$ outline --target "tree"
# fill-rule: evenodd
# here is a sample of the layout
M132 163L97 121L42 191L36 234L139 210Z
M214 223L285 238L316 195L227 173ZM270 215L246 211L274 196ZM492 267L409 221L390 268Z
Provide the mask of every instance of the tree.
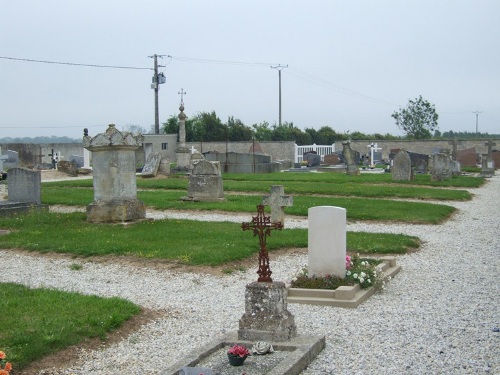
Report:
M252 140L253 130L249 127L244 125L241 120L237 119L235 120L233 116L229 116L227 123L228 135L228 141L248 141Z
M272 129L270 129L269 123L265 121L264 122L257 124L252 124L255 140L260 141L271 141L272 137Z
M406 108L400 108L400 110L394 112L391 116L396 120L396 124L409 138L422 139L428 139L432 137L432 133L438 126L438 114L436 113L435 106L422 98L422 96L418 96L420 97L413 100L410 99Z

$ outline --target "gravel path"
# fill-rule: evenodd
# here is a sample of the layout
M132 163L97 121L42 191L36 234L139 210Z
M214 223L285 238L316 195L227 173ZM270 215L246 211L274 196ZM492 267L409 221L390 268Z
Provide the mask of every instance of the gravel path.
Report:
M359 223L349 224L348 230L415 234L425 241L419 252L397 258L404 269L380 292L356 309L350 309L290 304L289 309L295 316L299 334L326 335L327 346L303 374L500 374L500 341L499 264L500 236L498 220L500 204L500 177L494 176L483 188L472 190L476 196L472 201L452 203L460 210L451 220L439 226ZM68 266L75 260L55 259L0 251L4 282L15 282L34 287L46 287L104 296L119 296L151 309L167 311L167 315L147 325L126 339L108 348L84 353L78 366L59 372L65 374L157 374L194 348L238 327L238 320L244 312L244 286L256 278L254 269L223 277L189 273L181 273L101 263L85 263L81 271L71 271ZM308 259L303 253L272 259L271 266L274 280L288 281ZM249 216L216 215L209 214L207 220L249 221ZM287 227L307 225L305 220L287 220ZM166 213L148 212L148 216L155 217ZM171 211L168 215L182 215Z

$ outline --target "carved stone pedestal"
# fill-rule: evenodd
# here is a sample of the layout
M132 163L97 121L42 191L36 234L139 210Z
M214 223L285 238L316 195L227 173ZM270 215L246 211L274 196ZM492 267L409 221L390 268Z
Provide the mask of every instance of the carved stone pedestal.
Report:
M283 282L254 282L246 285L245 300L245 312L239 322L238 338L241 340L258 341L285 341L289 340L297 335L297 331L293 315L287 309L287 290Z

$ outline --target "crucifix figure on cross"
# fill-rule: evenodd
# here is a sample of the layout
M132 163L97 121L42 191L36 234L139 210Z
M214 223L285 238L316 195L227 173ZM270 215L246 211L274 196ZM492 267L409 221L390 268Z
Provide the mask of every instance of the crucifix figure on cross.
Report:
M270 268L268 252L266 246L267 236L271 236L271 230L281 230L283 227L280 222L275 223L271 223L271 220L269 216L265 216L264 211L264 205L257 205L257 216L253 217L251 222L246 222L242 223L242 231L252 230L254 235L259 237L260 250L259 255L259 267L257 274L259 275L258 282L272 282L271 276L272 272Z

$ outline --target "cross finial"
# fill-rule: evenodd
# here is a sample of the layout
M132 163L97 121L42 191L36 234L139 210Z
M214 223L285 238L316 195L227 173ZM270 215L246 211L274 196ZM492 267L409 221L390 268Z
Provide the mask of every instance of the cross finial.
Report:
M183 89L182 87L180 92L177 93L180 95L181 95L181 104L183 104L183 97L186 93L187 94Z

